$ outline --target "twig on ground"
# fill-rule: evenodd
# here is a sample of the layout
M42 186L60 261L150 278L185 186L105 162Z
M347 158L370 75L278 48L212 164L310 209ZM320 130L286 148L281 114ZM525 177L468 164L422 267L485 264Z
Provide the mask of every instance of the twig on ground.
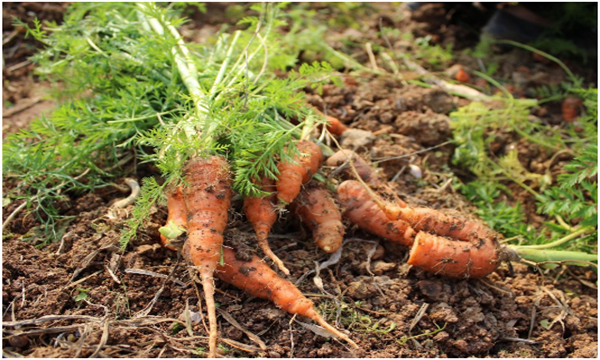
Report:
M518 338L508 337L504 337L500 339L500 340L516 342L521 342L529 344L534 345L538 344L538 341L527 339Z
M35 97L24 103L19 105L17 105L5 111L3 111L2 117L4 118L8 118L14 115L32 107L41 101L42 101L42 97Z
M167 282L172 276L177 268L179 264L179 258L178 258L169 275L165 278L164 279L162 284L159 290L158 290L153 298L149 304L145 308L134 315L134 318L143 317L147 316L150 312L160 296L164 290Z
M143 275L154 277L163 278L168 278L168 280L170 276L162 274L150 271L149 270L137 269L130 268L125 270L125 273ZM188 285L182 281L174 277L170 278L171 282L172 281L178 285L185 287L189 286Z
M228 321L232 325L236 328L241 331L248 336L248 338L254 342L259 346L261 350L265 351L267 348L265 343L255 334L251 332L238 323L233 316L221 308L217 308L218 311L224 319Z
M94 358L99 354L101 350L106 344L108 340L109 336L109 326L110 322L106 318L104 321L103 328L103 332L99 343L96 349L92 355L89 357Z
M371 66L375 71L379 71L376 60L374 54L372 50L372 46L370 42L367 42L365 45L365 49L368 55Z

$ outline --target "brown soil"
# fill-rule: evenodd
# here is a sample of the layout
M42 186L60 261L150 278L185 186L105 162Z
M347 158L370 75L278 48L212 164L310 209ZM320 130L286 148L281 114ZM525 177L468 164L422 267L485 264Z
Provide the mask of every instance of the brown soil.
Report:
M565 268L539 273L522 264L504 264L486 279L456 280L437 277L406 265L407 250L348 226L342 259L330 268L321 271L322 289L313 280L314 274L303 276L328 258L314 245L309 235L289 213L275 227L271 246L291 271L290 279L309 297L332 324L347 331L361 348L354 352L343 343L317 335L288 314L268 302L251 297L217 279L216 284L222 356L231 357L590 357L597 357L598 331L597 273L589 269ZM73 217L62 224L58 240L45 247L35 246L46 240L36 218L21 212L3 233L3 347L5 356L54 357L200 357L207 346L205 319L197 317L203 302L197 279L178 255L161 247L158 232L166 217L165 207L155 207L147 225L124 252L119 249L119 236L131 209L116 210L109 205L124 194L113 189L87 194L69 194L61 208ZM407 202L471 216L472 206L451 186L441 187L449 178L453 146L444 143L451 137L449 112L466 102L438 89L426 89L399 81L366 75L347 79L344 87L326 86L322 95L311 93L307 101L339 118L352 129L368 130L376 136L358 151L370 160L406 156L396 160L378 162L381 173ZM452 23L450 33L431 33L430 17L441 22L439 6L421 9L415 21L407 17L396 19L386 3L364 21L373 28L383 12L392 24L407 30L440 36L437 40L445 44L452 35L470 42L468 34ZM18 105L36 98L36 91L45 87L28 71L16 77L5 72L4 101ZM256 252L254 234L241 215L241 203L234 203L225 244L245 252ZM3 132L25 127L29 121L53 105L42 101L4 119ZM530 144L519 144L520 154L530 171L539 172L551 157ZM29 16L26 5L4 5L3 15ZM544 220L534 214L532 199L525 194L521 196L534 226ZM31 10L39 16L55 20L57 15L47 5ZM535 69L554 81L554 69L544 64L535 64ZM548 118L559 117L560 108L548 105L543 116ZM3 208L3 221L21 202L16 201ZM267 345L265 350L247 336L247 331L256 335ZM25 60L17 52L7 59L7 65ZM557 158L551 168L557 172L567 159ZM5 179L3 186L5 192L16 185ZM367 255L375 245L379 247L369 262ZM225 6L215 6L216 15L222 16ZM509 56L505 66L506 75L511 73ZM4 26L4 37L14 29ZM422 177L417 179L415 167L421 170ZM415 153L437 145L434 150ZM14 41L29 42L19 36ZM218 29L218 23L205 25ZM192 18L203 19L197 12Z

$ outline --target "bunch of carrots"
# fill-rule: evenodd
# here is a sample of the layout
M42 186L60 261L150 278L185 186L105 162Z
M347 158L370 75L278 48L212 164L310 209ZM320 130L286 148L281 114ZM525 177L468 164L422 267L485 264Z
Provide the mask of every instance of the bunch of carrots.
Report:
M281 277L257 256L248 262L237 259L234 251L222 246L234 191L244 196L244 213L255 230L258 246L286 277L290 272L269 246L268 236L280 213L286 207L300 218L311 231L315 244L327 254L340 251L345 233L344 219L384 239L411 247L409 263L426 271L454 278L483 277L496 269L504 256L496 234L477 221L455 218L431 209L410 207L398 198L393 202L383 201L378 191L390 192L385 182L357 154L344 150L326 159L329 166L349 166L343 174L349 178L339 184L334 194L312 177L319 171L330 149L313 141L315 133L341 135L348 128L337 119L300 105L298 90L319 81L310 78L311 74L332 71L325 64L303 64L291 82L264 75L268 66L268 55L282 42L269 40L268 36L275 36L274 26L281 4L257 4L257 10L264 6L266 16L245 19L251 26L248 31L222 36L210 56L200 57L205 51L191 51L175 27L182 22L169 18L169 8L150 3L114 4L123 12L91 5L77 12L78 16L96 13L92 21L76 21L73 27L50 33L79 37L82 44L90 44L93 50L84 53L104 65L105 57L128 60L119 68L112 62L107 80L122 72L122 82L129 84L131 65L141 63L140 70L152 69L152 55L133 56L141 38L150 50L160 49L155 55L169 53L170 66L157 73L158 79L146 88L152 89L152 99L165 100L160 114L151 108L151 115L106 121L113 113L104 114L95 124L106 130L80 142L94 145L88 153L95 154L97 139L119 135L114 144L142 143L155 149L142 160L153 161L166 178L163 185L144 187L135 209L149 208L164 192L167 198L168 222L160 231L164 247L181 252L186 260L198 271L204 292L209 328L209 357L216 357L218 336L216 316L214 276L234 285L254 296L270 300L288 312L308 317L356 348L356 343L328 323L316 311L313 302L305 297L293 283ZM72 49L67 47L60 51L51 51L45 56L49 63L80 64L88 63L72 54L62 55ZM113 102L123 107L121 93L140 88L135 84L106 95ZM141 210L128 225L128 234L133 233L146 217ZM306 116L294 126L287 118ZM104 11L112 14L113 23L96 24L108 20ZM146 75L134 79L138 82L147 81ZM136 100L140 96L133 92L128 97ZM101 112L102 106L86 107ZM106 36L107 28L115 36ZM72 161L61 153L64 161Z
M169 190L167 196L168 217L165 228L180 228L188 234L182 248L183 257L197 268L203 285L210 327L209 345L211 358L216 356L217 335L214 296L214 276L260 298L268 299L290 313L305 316L317 322L336 336L357 347L352 340L329 324L316 312L313 302L305 297L294 284L280 277L256 256L249 262L237 260L234 251L223 247L223 234L226 227L232 194L231 180L227 160L219 155L205 158L193 158L186 163L184 174L184 185ZM289 274L282 261L273 253L268 244L267 237L277 218L277 207L281 204L291 203L300 195L300 201L294 204L297 212L311 225L318 245L327 252L335 252L341 245L344 231L339 210L336 217L334 213L336 209L333 201L322 189L317 188L301 193L302 184L307 183L322 164L322 154L320 148L313 142L301 139L296 145L302 152L291 161L281 161L278 166L280 179L274 183L265 176L259 183L263 190L273 192L261 197L245 197L244 210L257 235L258 243L263 252L273 260L282 272ZM162 235L161 239L165 247L176 250L178 248L168 236ZM329 233L335 228L336 236Z
M286 276L290 272L269 246L268 237L282 207L288 206L311 229L316 245L325 252L332 253L340 250L345 232L343 216L362 229L388 240L411 246L409 263L426 271L454 278L483 277L496 269L500 262L500 251L496 234L478 222L450 217L432 209L409 207L398 198L397 205L384 202L371 190L371 186L386 188L385 182L379 178L362 158L344 149L328 159L327 164L338 166L354 159L353 168L358 180L346 180L337 186L337 199L323 187L309 182L323 164L323 155L319 145L307 139L300 139L295 144L299 152L288 161L281 160L278 165L278 178L274 180L264 176L255 182L265 194L260 196L245 196L243 209L256 234L259 247ZM235 258L235 252L223 247L223 234L225 230L232 193L230 174L226 160L218 155L205 158L194 158L188 161L184 173L184 184L167 192L168 216L165 228L178 227L188 233L182 248L183 256L198 269L203 284L211 328L210 347L212 356L217 342L213 276L217 277L242 289L254 296L271 300L281 308L291 313L306 316L316 321L337 336L356 346L353 341L330 325L316 312L312 303L290 282L280 277L257 257L247 263ZM175 250L174 240L162 235L163 245ZM342 205L343 211L338 208L337 201Z

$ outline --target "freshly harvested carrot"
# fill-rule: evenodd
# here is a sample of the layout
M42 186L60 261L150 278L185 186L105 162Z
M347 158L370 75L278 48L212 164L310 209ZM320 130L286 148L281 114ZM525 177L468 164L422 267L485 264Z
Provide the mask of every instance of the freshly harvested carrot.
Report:
M334 200L327 190L319 188L311 188L302 191L298 197L292 205L292 210L301 217L301 220L310 228L313 233L313 237L318 247L329 254L335 252L341 247L345 231L342 223L341 214Z
M419 232L416 237L410 252L410 256L408 260L408 264L439 275L456 278L479 278L484 277L494 271L500 265L500 249L497 242L493 239L487 238L481 241L469 242L452 240L423 232Z
M576 120L582 105L582 100L578 98L569 96L564 99L562 103L562 113L563 119L567 122L573 122Z
M371 197L361 183L355 180L348 180L341 183L338 187L338 199L344 210L343 215L360 228L366 231L391 241L397 242L403 245L410 246L413 244L416 233L407 222L401 220L391 221L377 204Z
M281 161L277 166L279 172L278 181L276 182L277 194L277 199L286 204L290 204L299 194L302 184L308 182L311 178L318 170L322 164L323 160L323 156L318 145L308 140L299 140L296 145L301 154L294 157L293 161Z
M469 83L471 82L471 78L469 74L461 67L457 72L456 75L456 80L463 83Z
M332 116L326 115L319 110L313 107L314 110L321 115L326 118L327 122L327 128L330 133L334 135L340 135L348 129L348 127L341 122L338 118Z
M402 207L384 203L383 211L390 220L402 220L406 222L417 231L424 231L442 236L446 236L463 241L478 241L484 239L496 239L497 234L482 223L477 221L449 216L439 211L428 208L418 208Z
M346 209L344 215L360 228L386 239L412 247L409 263L426 271L450 277L483 277L495 270L499 264L499 248L496 234L479 222L451 217L432 209L403 207L387 204L372 194L358 181L348 180L338 186L338 199ZM441 236L447 236L456 240L447 239ZM435 235L424 232L431 232Z
M330 133L334 135L342 135L348 128L347 126L342 123L339 119L331 116L326 116L327 122L327 128Z
M274 254L269 245L268 240L268 236L274 223L277 221L277 208L275 202L276 197L275 192L275 182L267 177L263 177L260 182L260 186L263 191L271 192L271 195L260 197L255 197L249 196L244 199L244 211L249 222L252 224L256 234L258 243L263 253L273 260L280 270L289 276L289 271L281 260Z
M330 157L326 161L326 165L336 167L344 166L343 172L346 178L353 178L353 172L348 162L353 161L353 164L360 177L367 183L374 186L382 184L383 182L373 169L369 166L365 160L352 150L346 149L342 149Z
M280 308L290 313L305 316L315 321L337 337L341 338L356 348L358 348L357 344L346 335L342 333L326 322L316 311L313 302L304 296L294 284L280 277L262 261L258 257L254 256L251 261L246 262L236 259L235 252L231 249L223 247L223 265L219 265L217 275L220 279L235 286L253 296L272 301L276 305Z
M214 285L213 276L220 258L223 239L223 233L226 227L228 218L228 211L232 195L232 190L229 169L227 160L219 156L212 156L207 158L193 158L188 161L184 170L184 174L187 185L182 188L184 202L187 209L188 231L188 237L183 247L182 252L185 258L195 266L199 272L204 292L210 328L209 337L209 357L216 357L217 331L216 309L214 299Z
M174 225L185 228L187 227L187 209L183 200L182 190L180 186L168 192L167 197L167 204L168 216L166 222L166 226ZM161 239L162 245L171 250L178 251L178 246L173 241L161 233L160 237Z

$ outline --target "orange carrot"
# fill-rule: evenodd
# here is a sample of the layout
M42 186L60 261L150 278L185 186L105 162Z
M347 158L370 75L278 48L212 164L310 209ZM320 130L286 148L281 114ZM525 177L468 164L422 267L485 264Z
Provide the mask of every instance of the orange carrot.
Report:
M188 211L188 238L183 247L182 252L185 258L195 266L199 272L203 287L210 328L209 337L209 357L216 357L217 332L216 309L214 299L214 288L213 275L220 257L223 240L223 233L227 224L228 214L232 193L230 175L227 160L219 156L212 156L207 158L193 158L187 162L184 172L187 185L183 187L183 198Z
M456 75L456 80L460 82L466 83L470 83L471 82L471 78L469 74L461 67L458 71Z
M166 225L169 225L169 223L185 228L187 225L187 210L184 203L183 199L182 190L180 186L175 189L168 192L167 197L167 204L168 216L166 221ZM167 248L171 250L178 251L178 246L170 239L169 239L162 234L160 236L162 244Z
M327 128L330 133L334 135L340 135L348 129L348 127L341 122L338 118L332 116L326 115L317 109L313 107L314 110L319 114L325 117L327 121Z
M326 165L334 167L338 167L345 165L343 172L346 178L353 178L353 172L348 162L352 159L353 164L359 175L364 181L371 185L381 185L383 182L373 169L369 166L365 160L353 151L348 149L342 149L327 159Z
M423 232L419 232L411 249L408 264L439 275L456 278L480 278L485 276L494 271L500 263L500 250L497 242L489 238L482 241L470 242L451 240Z
M339 202L345 210L343 215L360 228L390 241L394 241L407 246L412 246L416 232L411 228L409 224L402 220L390 221L378 205L371 197L361 183L355 180L347 180L340 184L337 189Z
M292 314L297 314L310 318L318 323L336 336L341 338L356 348L359 347L348 336L342 333L326 322L316 311L313 302L304 296L294 284L280 277L256 256L247 262L236 259L235 251L227 248L223 248L223 256L224 264L218 267L217 276L222 280L235 286L253 296L272 301L280 308Z
M578 98L569 96L564 99L562 103L562 113L563 119L567 122L573 122L576 120L582 105L582 100Z
M370 194L361 182L348 180L338 186L338 199L346 208L344 215L360 228L386 239L412 247L409 263L426 271L450 277L483 277L496 269L499 264L499 248L496 234L480 222L451 217L433 209L404 207L387 204L374 194ZM447 239L441 236L447 236L457 240ZM430 234L423 231L433 232L435 235Z
M417 231L424 231L436 234L440 236L446 236L463 241L476 241L484 239L495 239L498 235L481 222L449 216L439 211L428 208L418 208L402 207L389 204L384 204L383 211L390 220L402 220L406 222Z
M302 191L294 203L292 209L300 216L302 221L310 228L313 233L313 237L318 247L329 254L335 252L341 247L345 231L341 219L341 214L334 200L331 196L328 191L320 188L311 188Z
M301 154L294 157L293 162L282 161L277 165L279 172L279 179L276 183L278 200L286 204L290 204L299 194L302 184L308 182L311 178L319 169L323 161L323 157L320 149L318 145L310 141L304 140L299 140L296 145Z
M269 245L268 240L268 236L274 223L277 221L277 208L275 202L275 186L274 181L266 177L261 179L260 186L263 191L272 192L271 194L263 197L255 197L249 196L244 199L244 211L249 222L252 224L256 234L258 243L263 253L273 260L280 270L289 276L289 271L281 260L274 254Z
M326 116L327 122L327 128L330 133L334 135L342 135L348 128L347 126L342 123L339 119L331 116Z

